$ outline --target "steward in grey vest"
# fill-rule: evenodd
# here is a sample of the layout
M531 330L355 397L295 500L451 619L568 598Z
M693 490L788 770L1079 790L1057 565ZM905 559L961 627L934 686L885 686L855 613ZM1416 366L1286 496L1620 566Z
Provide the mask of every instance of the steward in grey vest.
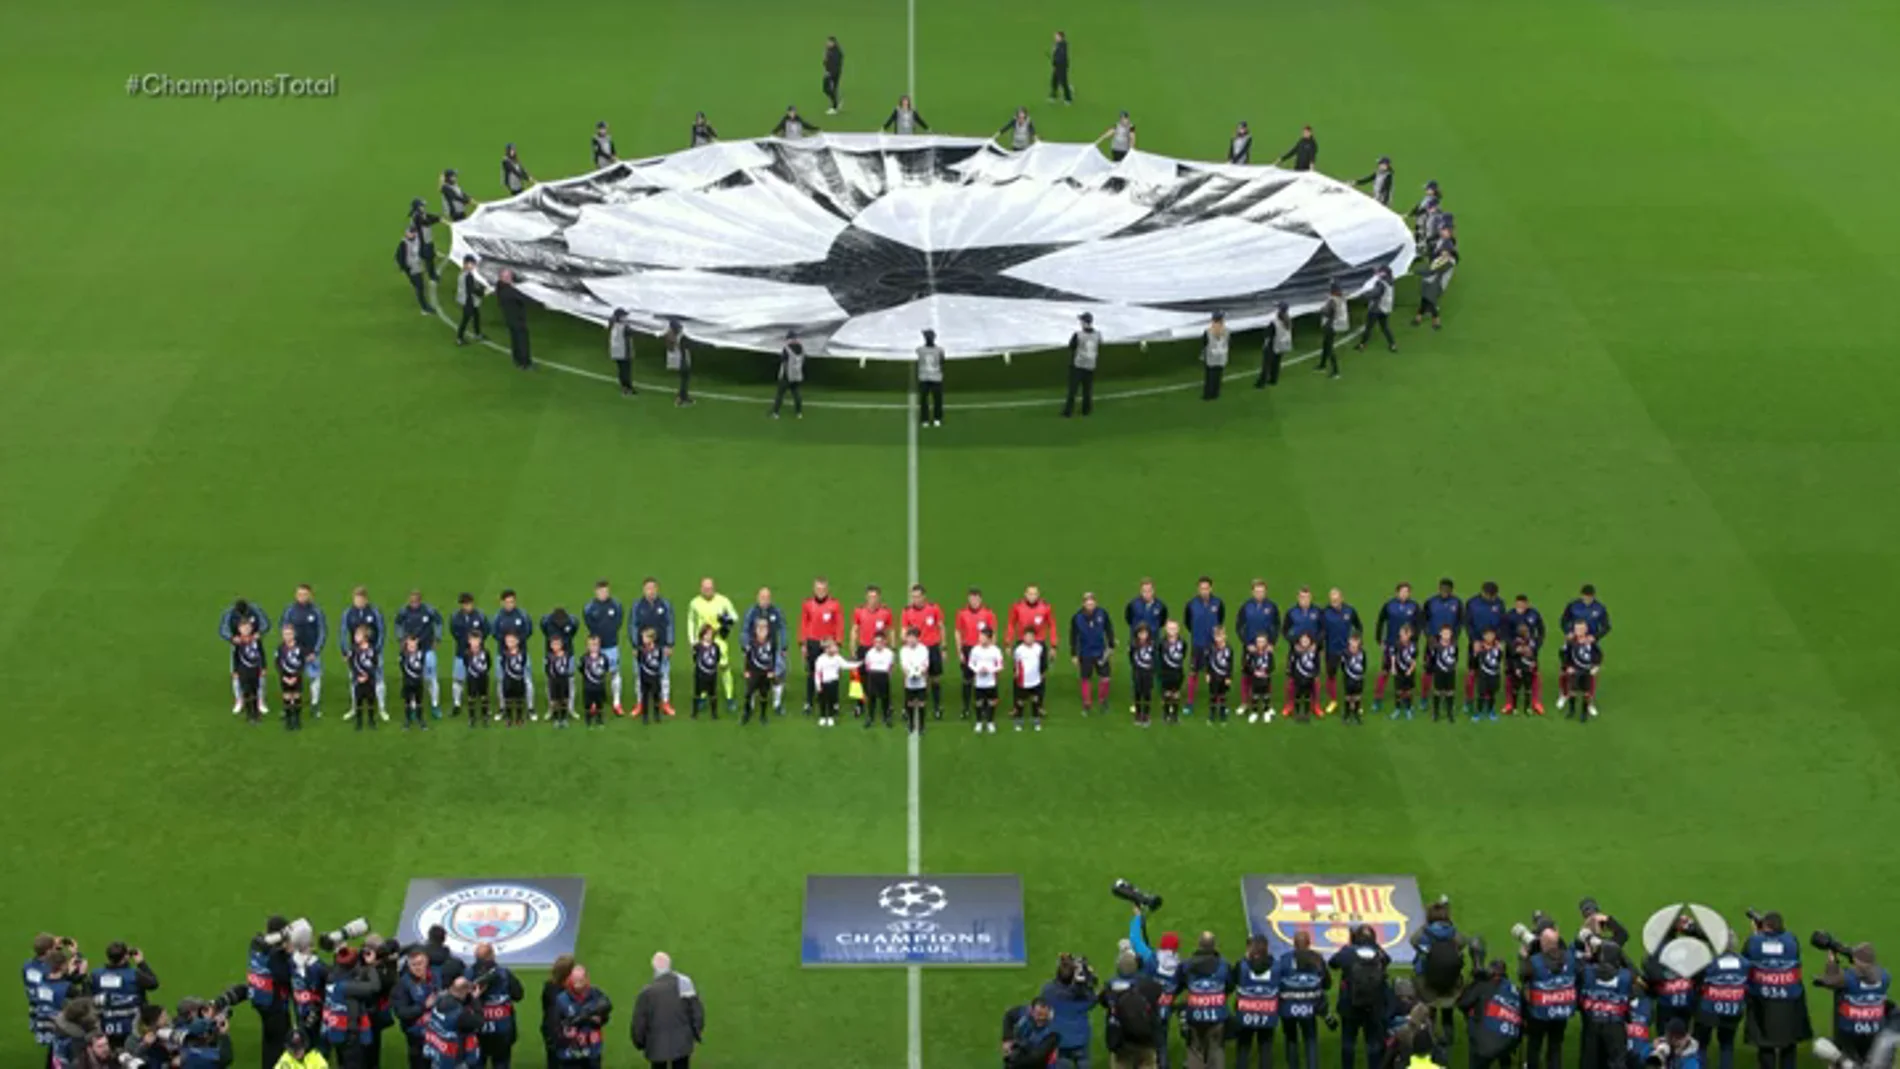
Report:
M779 418L783 400L788 393L793 397L795 418L802 418L802 382L806 353L795 331L788 331L781 351L777 387L771 413L773 419Z
M998 131L998 136L1009 136L1011 149L1015 151L1024 151L1036 141L1036 128L1026 108L1019 108L1011 121L1004 124Z
M517 195L524 191L531 178L518 158L516 146L511 142L505 146L502 164L502 183L511 195Z
M486 340L481 327L480 308L482 300L488 291L488 286L476 270L476 257L469 255L464 258L461 271L456 283L456 300L462 311L462 315L457 332L457 345L466 344L466 331L472 326L477 340Z
M1069 341L1070 362L1066 402L1062 414L1066 418L1073 416L1078 392L1081 396L1081 410L1084 417L1092 414L1092 387L1098 360L1101 337L1094 329L1092 313L1084 312L1079 315L1079 327Z
M678 374L679 383L675 406L686 407L694 403L690 395L690 376L692 364L691 342L683 332L683 325L678 318L669 318L667 330L661 337L664 350L666 367Z
M1349 308L1340 284L1336 281L1331 285L1329 295L1319 313L1322 330L1322 349L1320 361L1315 367L1316 372L1325 371L1330 367L1332 377L1339 377L1339 368L1334 344L1337 337L1350 331Z
M631 361L634 351L633 334L626 309L616 308L611 315L609 322L609 354L616 371L622 394L630 396L639 392L631 380Z
M1204 379L1203 400L1212 400L1219 397L1228 361L1231 337L1224 322L1224 313L1216 311L1202 338L1202 361L1204 365Z
M1390 330L1388 320L1394 304L1394 281L1389 267L1380 267L1361 292L1367 299L1367 317L1364 332L1355 346L1355 350L1363 350L1370 339L1375 326L1382 331L1387 341L1389 351L1397 352L1396 342Z
M1263 353L1261 371L1254 384L1256 390L1277 383L1280 367L1285 354L1293 348L1293 328L1288 303L1279 302L1274 317L1269 321L1263 343Z
M935 331L927 329L923 331L924 343L915 350L917 379L919 390L919 417L921 426L941 426L943 407L943 380L945 352L937 343Z
M900 96L898 104L883 125L883 129L891 131L899 135L913 135L920 129L928 131L929 127L920 114L913 109L909 95Z

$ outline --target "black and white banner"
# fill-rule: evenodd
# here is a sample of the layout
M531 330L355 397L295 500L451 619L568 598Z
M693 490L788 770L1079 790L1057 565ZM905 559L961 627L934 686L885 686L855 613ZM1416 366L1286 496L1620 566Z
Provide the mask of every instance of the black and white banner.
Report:
M1109 343L1193 337L1219 309L1233 330L1263 325L1281 301L1296 315L1317 310L1334 280L1353 293L1382 265L1402 275L1415 255L1407 222L1350 186L1316 173L1173 159L1137 151L1113 164L1094 145L1042 143L1017 153L975 138L845 134L718 143L534 187L514 198L483 206L453 228L453 258L475 255L486 279L514 268L527 294L554 310L598 322L625 307L637 329L657 333L675 316L695 339L718 346L775 352L788 328L798 330L813 354L878 359L909 359L924 328L934 328L951 358L1062 347L1085 310Z

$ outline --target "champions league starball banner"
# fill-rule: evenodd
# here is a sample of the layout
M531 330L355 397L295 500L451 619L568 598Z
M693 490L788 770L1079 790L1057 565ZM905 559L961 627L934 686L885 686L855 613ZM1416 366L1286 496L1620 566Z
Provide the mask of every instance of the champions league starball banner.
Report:
M1139 151L1112 163L1093 145L1042 142L1017 153L976 137L825 134L792 141L773 138L717 143L533 187L453 224L452 261L473 255L489 283L511 268L526 295L550 309L602 324L621 307L635 330L658 334L675 317L690 337L713 346L775 352L794 328L812 355L908 360L929 327L952 358L1064 347L1085 310L1108 343L1195 338L1218 309L1235 331L1263 326L1283 301L1295 316L1317 310L1335 281L1351 296L1383 265L1402 276L1415 256L1407 221L1349 185L1314 172L1176 159Z
M1015 875L930 876L814 875L807 877L800 962L805 966L1023 966L1027 961L1021 880Z
M575 952L586 882L580 877L510 877L483 879L461 878L417 878L409 881L397 937L405 945L422 942L432 925L445 928L449 949L465 960L471 959L476 943L492 943L498 963L513 966L550 966L558 956Z
M1423 905L1415 877L1392 875L1290 875L1249 875L1242 878L1241 887L1250 935L1266 935L1276 955L1291 950L1293 937L1299 930L1310 933L1313 949L1327 956L1349 944L1352 928L1371 924L1382 946L1396 964L1410 965L1416 955L1408 939L1425 924Z

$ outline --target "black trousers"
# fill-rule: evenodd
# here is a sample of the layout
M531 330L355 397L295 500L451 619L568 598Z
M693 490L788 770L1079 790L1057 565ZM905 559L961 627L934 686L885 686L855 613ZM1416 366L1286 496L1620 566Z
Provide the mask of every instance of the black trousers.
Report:
M1622 1069L1627 1059L1627 1041L1626 1026L1620 1021L1605 1023L1601 1022L1583 1021L1582 1026L1582 1037L1580 1047L1580 1066L1584 1069Z
M827 74L823 80L822 87L823 92L829 101L831 108L836 109L841 106L840 95L840 87L841 77Z
M802 414L802 395L800 383L780 380L776 391L772 409L773 414L778 414L782 406L783 401L788 392L793 399L795 414Z
M815 660L823 651L822 643L808 639L805 643L804 656L806 679L806 689L805 712L809 716L816 696L817 682L814 670Z
M924 381L919 383L919 417L921 421L941 421L943 412L943 383L939 381Z
M432 244L421 244L420 249L420 254L425 266L427 275L431 281L438 281L438 274L436 263L436 250Z
M528 327L524 324L516 324L510 323L509 327L511 355L515 366L526 369L532 365Z
M1793 1044L1779 1047L1757 1047L1758 1069L1795 1069L1797 1062L1797 1047Z
M1092 394L1095 369L1070 366L1068 377L1067 395L1063 412L1064 417L1073 414L1079 390L1082 399L1081 411L1084 416L1092 414Z
M690 370L691 366L689 361L682 359L678 372L679 382L676 398L681 403L690 402Z
M1073 94L1069 83L1068 68L1065 64L1053 66L1050 83L1050 99L1055 99L1059 93L1066 102L1073 102Z
M1563 1043L1567 1020L1546 1021L1526 1018L1525 1023L1526 1051L1524 1062L1530 1069L1561 1069L1563 1053ZM1540 1061L1540 1047L1544 1052Z
M406 273L414 291L419 305L425 313L432 313L433 309L428 300L423 275L415 273Z
M1703 1054L1704 1069L1732 1069L1737 1031L1741 1019L1737 1018L1727 1023L1716 1025L1699 1022L1693 1027L1693 1035ZM1712 1039L1720 1046L1719 1061L1712 1063L1710 1057Z
M457 337L458 341L464 340L466 332L472 325L475 334L478 338L483 336L480 313L480 305L476 303L468 303L463 306L461 319L458 326Z
M1322 349L1319 362L1315 370L1325 370L1330 364L1333 375L1337 376L1339 372L1339 367L1335 350L1336 331L1333 327L1329 326L1323 329L1322 340Z
M1361 347L1370 342L1375 325L1383 334L1390 348L1396 348L1396 342L1389 326L1389 317L1388 313L1370 312L1359 344Z
M1367 1069L1377 1069L1384 1052L1385 1020L1378 1014L1348 1010L1341 1013L1341 1069L1351 1069L1358 1043L1363 1037Z
M261 1038L260 1052L262 1069L274 1069L284 1052L291 1024L288 1008L280 1006L274 1009L260 1012Z
M1235 1032L1235 1069L1273 1069L1272 1052L1275 1028L1268 1027L1259 1029L1243 1028Z
M1282 353L1276 350L1268 349L1263 351L1261 371L1254 384L1256 388L1263 388L1268 385L1277 384L1283 357Z
M1211 400L1219 398L1224 377L1225 368L1208 365L1204 369L1204 384L1202 400Z
M478 1058L476 1064L480 1069L512 1069L512 1051L515 1041L515 1035L481 1035L478 1040Z
M1477 1050L1474 1044L1471 1048L1469 1054L1469 1069L1492 1069L1499 1066L1509 1067L1516 1045L1514 1041L1513 1044L1500 1053L1491 1055L1481 1055Z
M636 390L632 383L631 360L614 360L618 381L624 393L632 393Z
M1422 296L1414 319L1420 319L1429 316L1436 320L1439 316L1439 310L1435 300L1427 298Z
M1318 1069L1318 1018L1305 1017L1301 1018L1282 1018L1288 1069Z
M650 1069L690 1069L690 1055L669 1061L649 1061Z

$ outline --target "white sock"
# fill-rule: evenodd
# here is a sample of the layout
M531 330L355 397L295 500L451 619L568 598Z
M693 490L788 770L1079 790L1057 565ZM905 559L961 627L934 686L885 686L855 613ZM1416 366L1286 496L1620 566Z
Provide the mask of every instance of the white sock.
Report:
M439 699L440 693L439 680L431 676L428 684L431 706L439 708L440 703Z
M384 680L378 679L375 684L375 692L379 711L386 711L386 686Z
M622 678L616 670L612 677L611 684L613 705L618 706L622 705Z
M666 671L662 676L660 690L661 700L664 705L670 703L670 662Z
M312 677L310 684L310 704L313 706L320 704L322 684L321 677Z
M234 675L231 680L231 687L235 703L242 703L243 695L239 680Z
M782 708L784 687L783 683L776 683L773 687L773 700L775 709Z
M452 681L452 702L454 706L459 708L462 704L464 692L464 684L460 681Z
M532 672L526 673L525 686L525 695L526 709L531 712L534 710L536 694Z

